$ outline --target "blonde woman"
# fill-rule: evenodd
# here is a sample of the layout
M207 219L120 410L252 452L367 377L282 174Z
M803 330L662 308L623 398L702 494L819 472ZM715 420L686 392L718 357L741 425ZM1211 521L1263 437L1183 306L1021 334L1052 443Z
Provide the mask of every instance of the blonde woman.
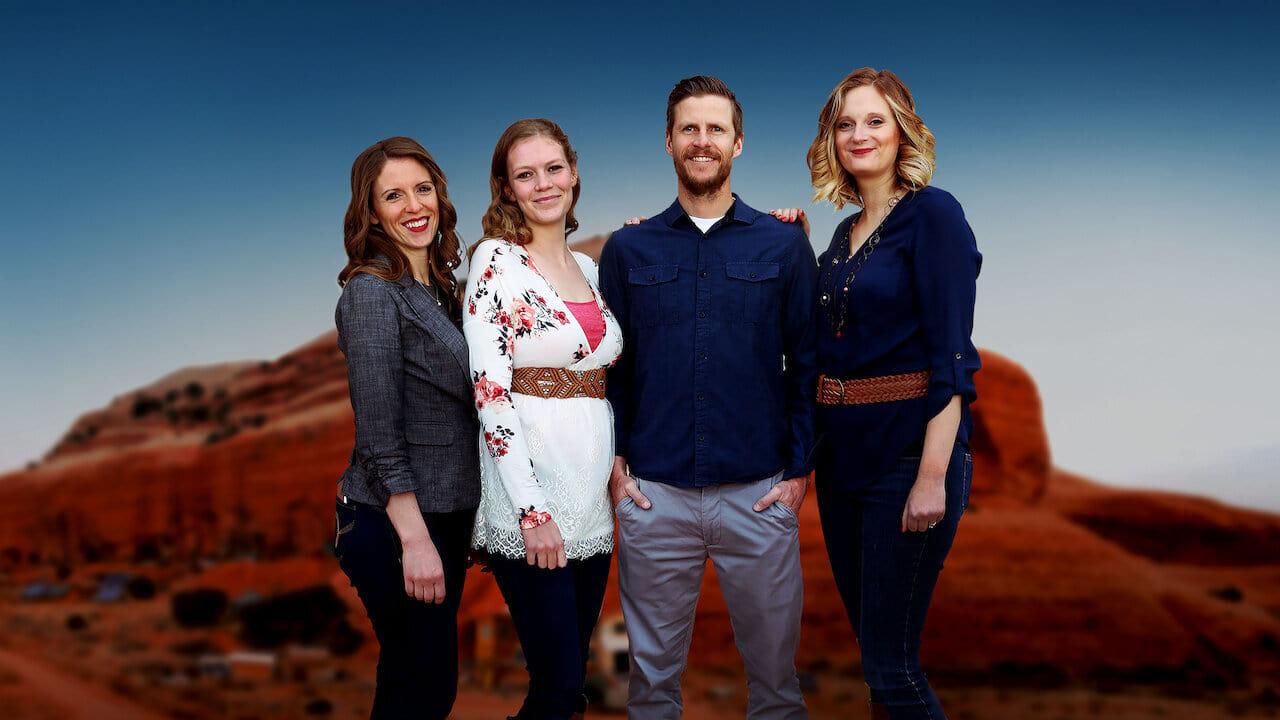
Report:
M942 718L946 717L919 664L921 632L933 590L967 504L972 467L968 444L972 428L969 405L977 398L973 378L981 363L971 339L976 282L982 260L960 204L949 193L929 185L935 162L935 139L916 112L911 92L893 72L861 68L838 83L819 114L818 132L807 155L817 199L862 208L839 224L826 252L820 255L817 418L820 441L815 470L819 510L832 569L860 647L873 718Z
M566 236L578 227L574 211L580 192L576 155L561 127L546 119L517 121L504 132L495 148L491 170L491 204L482 222L486 237L473 250L464 317L476 402L482 423L481 498L473 544L487 552L489 565L508 604L530 673L530 689L517 718L566 720L585 711L584 684L588 645L603 602L613 547L613 518L606 489L613 459L612 414L605 396L605 370L622 352L621 332L596 287L597 267L587 256L568 250Z

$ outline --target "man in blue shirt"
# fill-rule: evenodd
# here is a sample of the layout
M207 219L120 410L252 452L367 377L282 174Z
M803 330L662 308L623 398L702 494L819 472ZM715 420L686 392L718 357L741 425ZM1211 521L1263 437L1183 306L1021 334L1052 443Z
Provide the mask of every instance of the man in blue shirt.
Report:
M743 150L742 110L731 90L716 78L698 76L679 81L668 98L666 144L678 177L678 199L662 214L614 233L603 249L600 266L600 290L625 332L625 351L608 376L608 395L615 413L616 456L610 487L619 522L619 587L630 640L630 719L679 718L682 710L680 687L706 560L713 560L749 680L748 718L807 718L795 669L802 605L797 513L806 493L814 436L816 260L802 229L750 208L729 190L732 161Z

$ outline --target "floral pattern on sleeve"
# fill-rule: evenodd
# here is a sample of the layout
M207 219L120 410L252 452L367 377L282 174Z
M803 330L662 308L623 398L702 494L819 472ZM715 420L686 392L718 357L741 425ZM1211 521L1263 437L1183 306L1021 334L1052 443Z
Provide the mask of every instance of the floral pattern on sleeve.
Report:
M515 508L532 506L544 509L547 504L545 493L534 473L524 430L514 407L511 391L514 356L517 338L540 329L540 313L527 299L531 294L540 300L533 291L511 292L503 268L511 266L510 247L498 241L484 241L475 253L468 288L463 329L468 343L472 376L474 401L480 418L485 451L496 467L497 474L514 505L511 509L513 519L518 517ZM545 300L539 305L545 309Z
M473 375L474 396L477 410L482 410L492 403L504 403L509 406L511 402L511 395L509 390L501 385L488 379L486 371L475 371Z
M462 323L468 345L473 396L480 420L481 500L477 512L472 545L509 558L525 556L521 519L541 522L553 516L564 540L566 554L572 558L588 557L612 549L613 518L607 488L613 457L613 419L607 400L592 398L537 398L513 392L511 380L516 367L549 367L584 371L612 366L622 349L622 335L616 320L599 295L596 266L585 255L572 254L601 309L606 329L595 351L587 347L585 332L555 289L531 262L526 249L503 240L485 238L473 251Z
M501 425L496 425L492 431L485 429L484 436L487 452L495 459L499 459L506 456L509 450L509 440L515 434L512 430Z

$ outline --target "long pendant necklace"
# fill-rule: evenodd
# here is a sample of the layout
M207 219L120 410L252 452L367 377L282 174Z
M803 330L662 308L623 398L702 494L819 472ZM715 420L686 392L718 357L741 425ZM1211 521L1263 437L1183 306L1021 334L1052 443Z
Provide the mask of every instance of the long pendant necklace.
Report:
M848 314L850 289L855 279L880 242L882 228L901 198L892 196L887 203L887 210L883 218L857 252L852 251L852 233L858 219L851 223L844 244L851 249L847 252L835 252L829 267L824 269L827 279L821 284L825 289L833 281L839 269L848 261L856 259L850 269L842 286L838 289L833 287L831 291L824 290L820 297L820 303L827 311L835 336L841 339Z
M437 306L442 307L442 302L438 292L435 287L425 282L418 280L419 284L426 290L431 298L436 302Z

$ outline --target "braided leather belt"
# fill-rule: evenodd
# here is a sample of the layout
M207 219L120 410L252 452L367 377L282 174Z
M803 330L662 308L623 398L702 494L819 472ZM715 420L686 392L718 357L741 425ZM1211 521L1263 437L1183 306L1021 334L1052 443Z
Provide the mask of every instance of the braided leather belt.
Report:
M879 403L922 398L927 395L930 373L928 370L909 373L845 380L819 375L816 403L827 405L845 405Z
M530 367L514 368L512 379L512 391L518 393L544 398L553 398L564 399L582 397L601 399L605 398L606 372L603 368L579 371L562 368Z

